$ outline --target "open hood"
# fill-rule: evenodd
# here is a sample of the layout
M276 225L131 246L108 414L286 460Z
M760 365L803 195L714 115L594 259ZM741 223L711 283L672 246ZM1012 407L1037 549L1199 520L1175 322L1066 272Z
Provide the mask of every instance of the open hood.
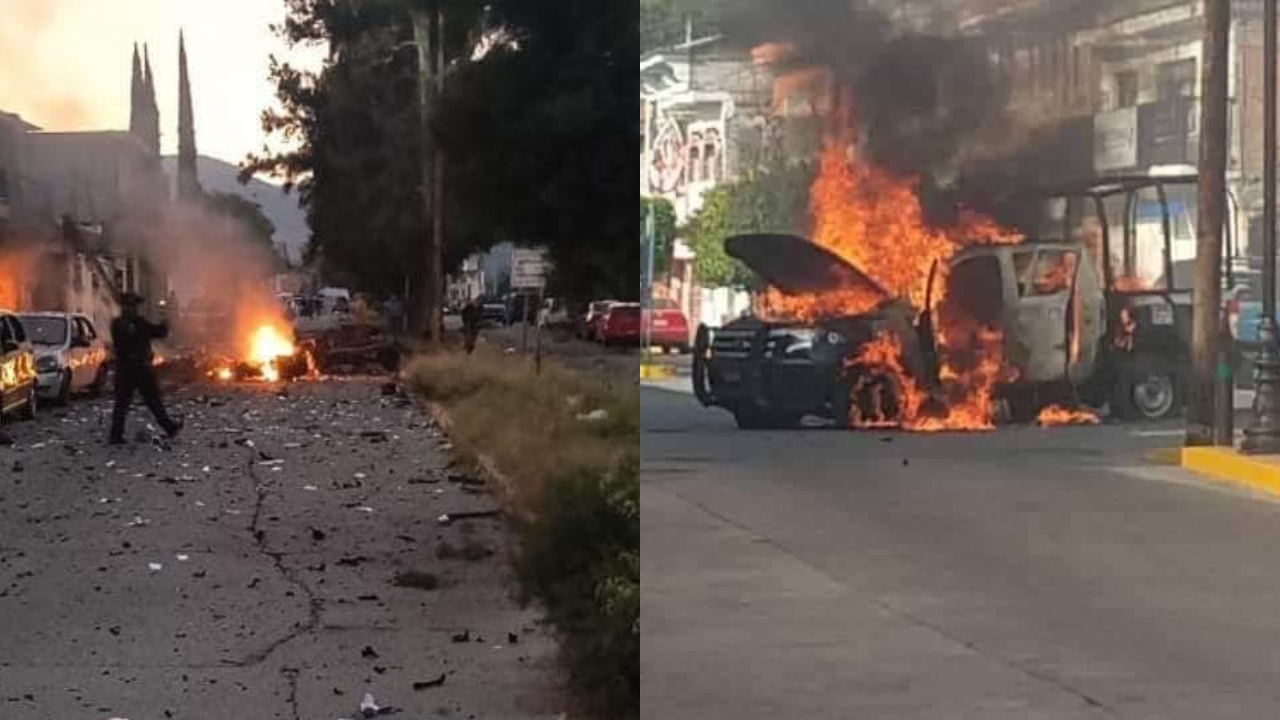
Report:
M890 294L858 269L833 253L801 236L785 234L764 233L735 235L726 239L725 248L728 255L742 262L771 285L788 294L820 293L837 291L860 290L887 298Z

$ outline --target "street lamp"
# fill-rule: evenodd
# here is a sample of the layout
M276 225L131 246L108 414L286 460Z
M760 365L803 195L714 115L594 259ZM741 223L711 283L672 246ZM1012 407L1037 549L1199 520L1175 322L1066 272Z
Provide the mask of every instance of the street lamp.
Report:
M1251 454L1280 454L1280 348L1277 344L1280 338L1275 318L1276 310L1276 120L1277 0L1263 0L1264 63L1263 193L1263 315L1259 330L1259 337L1262 347L1256 362L1257 378L1252 420L1246 431L1241 451Z

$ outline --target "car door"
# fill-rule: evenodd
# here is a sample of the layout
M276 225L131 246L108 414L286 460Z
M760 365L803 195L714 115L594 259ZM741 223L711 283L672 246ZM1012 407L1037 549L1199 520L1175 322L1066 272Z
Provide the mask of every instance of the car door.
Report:
M73 316L67 316L65 320L67 327L68 338L67 349L67 366L70 372L70 390L74 392L81 385L84 371L83 367L86 357L82 328L77 318Z
M17 325L13 322L10 315L0 315L0 398L2 398L3 409L7 410L15 406L21 396L20 371L19 362L20 350L16 349L18 342L16 332Z
M82 386L86 387L90 385L96 380L99 370L106 360L106 351L104 341L98 334L96 328L90 319L82 316L78 319L82 327L83 335L87 342L85 361L83 365L84 377Z
M1069 382L1077 386L1086 383L1094 372L1105 332L1106 318L1106 303L1102 279L1098 274L1094 263L1078 261L1068 308L1068 347L1067 370Z
M1020 381L1032 383L1061 381L1068 371L1068 360L1072 351L1068 340L1069 314L1072 286L1080 264L1078 252L1058 247L1024 249L1016 251L1014 264L1017 269L1018 298L1014 310L1012 344L1018 348Z

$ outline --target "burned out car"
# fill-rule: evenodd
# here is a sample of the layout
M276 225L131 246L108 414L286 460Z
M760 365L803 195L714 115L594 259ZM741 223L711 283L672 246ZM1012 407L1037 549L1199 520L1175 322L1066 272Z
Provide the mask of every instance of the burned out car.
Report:
M854 267L803 237L780 235L739 236L726 240L726 251L787 295L838 293L853 287L884 296L870 312L829 314L809 323L778 323L745 318L718 329L699 328L695 352L694 389L701 403L731 410L742 428L791 426L803 415L827 416L843 426L853 423L867 387L891 404L904 379L945 405L936 393L942 366L938 353L950 325L936 315L945 307L956 308L976 326L998 333L996 361L1002 369L991 393L1015 420L1032 420L1040 408L1064 402L1108 408L1115 418L1154 420L1175 416L1183 408L1188 374L1191 297L1189 265L1194 261L1195 219L1190 213L1198 182L1192 174L1166 177L1133 176L1102 179L1016 198L1027 211L1018 226L1030 232L1019 243L970 245L948 259L944 274L935 265L927 282L932 294L935 276L946 274L946 300L915 317L906 301L892 299ZM885 333L895 341L903 368L884 377L852 361L872 339ZM1230 232L1223 262L1232 262Z
M796 295L819 293L855 293L882 298L870 311L851 314L832 314L812 322L771 322L752 317L739 318L715 330L700 325L695 342L693 380L695 393L702 404L721 407L732 412L739 427L750 429L792 427L805 415L830 418L842 423L850 416L849 405L857 379L846 367L848 359L855 356L860 348L882 333L893 334L907 351L908 371L926 377L926 350L919 342L919 331L909 303L892 297L861 271L830 252L798 236L778 234L740 235L726 240L726 251L754 270L772 286L785 293Z

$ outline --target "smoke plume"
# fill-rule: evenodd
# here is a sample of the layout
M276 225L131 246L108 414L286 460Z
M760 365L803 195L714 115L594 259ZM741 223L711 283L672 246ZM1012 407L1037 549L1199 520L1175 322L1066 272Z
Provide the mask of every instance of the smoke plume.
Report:
M251 332L264 323L287 329L282 308L270 292L269 281L275 271L275 258L270 248L255 242L240 221L212 211L198 201L176 201L163 209L158 222L145 235L145 254L167 277L177 303L174 332L178 338L207 344L210 350L229 355L242 355ZM206 309L225 314L229 320L210 328L206 322Z

